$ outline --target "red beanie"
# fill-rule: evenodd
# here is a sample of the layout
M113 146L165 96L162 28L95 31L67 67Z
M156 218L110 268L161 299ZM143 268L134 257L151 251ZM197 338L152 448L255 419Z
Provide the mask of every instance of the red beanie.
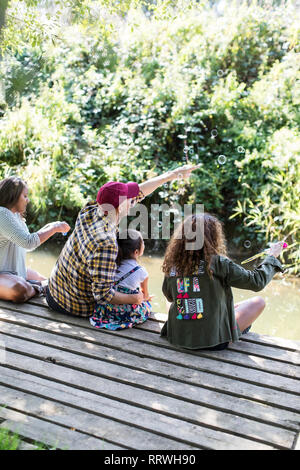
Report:
M97 196L97 201L100 205L107 204L111 204L114 208L118 208L121 202L125 199L129 199L138 196L139 192L139 185L134 182L125 183L117 182L110 181L103 185L99 190Z

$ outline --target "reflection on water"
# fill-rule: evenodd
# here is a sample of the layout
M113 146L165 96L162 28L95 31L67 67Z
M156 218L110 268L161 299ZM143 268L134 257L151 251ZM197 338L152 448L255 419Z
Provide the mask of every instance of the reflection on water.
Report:
M283 278L274 280L262 291L258 293L237 289L233 289L235 303L260 294L266 302L266 307L263 314L259 317L253 326L252 331L263 334L296 340L300 340L300 323L299 319L300 305L300 279L287 279ZM162 260L161 256L150 255L140 258L140 263L146 268L149 274L149 292L154 295L153 302L153 310L159 312L167 312L165 301L161 289L163 278L163 274L161 270ZM27 253L27 265L48 277L62 248L62 245L52 245L39 248L33 252Z

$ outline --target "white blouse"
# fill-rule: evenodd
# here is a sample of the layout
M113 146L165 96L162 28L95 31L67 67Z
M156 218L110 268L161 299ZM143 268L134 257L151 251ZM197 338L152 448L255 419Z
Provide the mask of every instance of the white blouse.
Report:
M26 279L26 267L25 263L26 259L26 251L32 251L40 245L40 239L37 233L30 234L26 224L19 213L14 213L10 210L4 207L0 206L0 271L12 271L17 272L18 275Z

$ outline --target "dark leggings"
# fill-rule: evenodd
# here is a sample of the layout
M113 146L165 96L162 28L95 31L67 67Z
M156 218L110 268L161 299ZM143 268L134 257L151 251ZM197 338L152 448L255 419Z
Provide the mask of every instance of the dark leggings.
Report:
M58 304L53 298L50 293L48 286L47 286L45 295L48 306L53 310L59 313L67 314L68 315L72 315L71 313L67 311Z

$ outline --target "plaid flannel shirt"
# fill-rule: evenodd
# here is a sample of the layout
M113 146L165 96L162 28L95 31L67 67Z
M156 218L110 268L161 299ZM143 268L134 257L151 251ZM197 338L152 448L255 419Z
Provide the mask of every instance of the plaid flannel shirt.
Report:
M102 214L97 202L93 201L81 210L77 218L74 230L64 247L50 276L48 287L51 295L57 304L72 314L85 317L93 314L96 303L108 304L114 295L113 285L116 268L116 259L118 252L118 246L116 238L118 229L115 225L109 224L107 218ZM141 190L138 196L132 200L135 205L145 197Z

